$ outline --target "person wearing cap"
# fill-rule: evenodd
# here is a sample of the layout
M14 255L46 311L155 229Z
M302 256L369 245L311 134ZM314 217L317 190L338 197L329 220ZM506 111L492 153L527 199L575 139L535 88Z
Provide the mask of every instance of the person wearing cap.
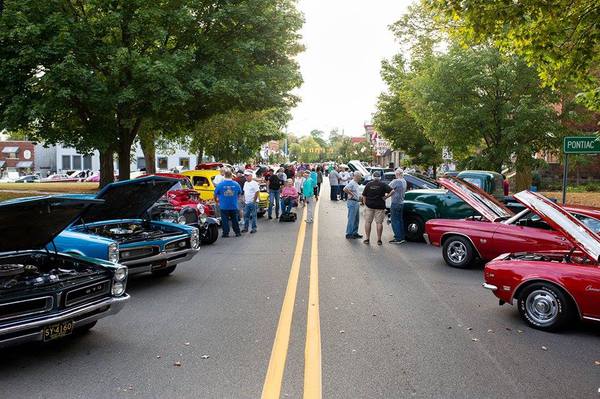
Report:
M243 191L244 195L244 201L245 205L244 210L244 227L242 232L248 232L248 229L251 228L251 233L255 233L257 230L257 205L260 188L258 183L253 179L253 175L250 170L246 170L244 173L246 180Z
M358 233L360 213L359 210L359 203L360 199L359 192L359 183L362 178L362 174L358 171L354 171L353 178L344 188L344 190L347 195L347 200L348 218L346 232L346 238L351 239L362 238L363 236Z
M310 173L307 169L304 173L304 181L302 187L302 192L307 211L306 223L313 223L313 212L315 199L315 195L314 191L317 182L310 177Z
M382 241L383 223L385 215L386 204L385 202L391 192L393 191L392 188L385 183L381 181L381 174L378 170L373 173L373 179L365 187L363 191L362 198L365 205L364 215L365 223L365 237L364 244L370 244L371 225L374 220L376 224L377 236L377 244L382 246Z
M405 234L403 218L403 207L404 197L407 187L407 183L403 176L403 171L400 167L395 170L395 179L390 182L389 185L393 190L390 194L392 199L390 208L391 224L394 235L394 239L388 242L396 244L401 244L405 242Z
M337 201L338 199L338 188L340 176L338 172L338 168L334 166L330 172L328 178L329 176L330 190L330 200L333 201Z
M238 183L232 180L232 173L230 169L226 169L224 173L224 177L223 181L216 185L214 192L214 199L221 212L222 230L222 237L228 237L230 230L230 221L236 237L240 236L238 202L238 198L241 192L241 189Z

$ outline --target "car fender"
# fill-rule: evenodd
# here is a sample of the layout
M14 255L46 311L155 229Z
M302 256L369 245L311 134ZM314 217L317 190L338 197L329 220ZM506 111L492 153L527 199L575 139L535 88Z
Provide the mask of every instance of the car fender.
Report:
M415 215L420 217L425 222L428 220L437 218L438 214L437 207L433 205L421 202L409 200L405 200L403 208L403 213L405 218L409 216Z

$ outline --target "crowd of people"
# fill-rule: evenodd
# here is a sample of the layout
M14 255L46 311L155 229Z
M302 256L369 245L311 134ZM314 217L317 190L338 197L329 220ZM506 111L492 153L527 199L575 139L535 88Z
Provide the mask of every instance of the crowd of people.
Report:
M317 166L301 165L297 168L293 166L281 167L277 170L269 169L257 172L257 177L264 179L269 196L268 219L295 220L295 214L291 210L301 204L307 207L306 223L312 223L315 203L318 199L320 189L323 179L323 167ZM239 169L234 173L231 168L223 167L214 180L215 189L214 194L215 204L221 216L222 228L222 237L229 237L232 229L237 238L246 232L257 233L257 217L260 187L259 183L255 180L253 171Z

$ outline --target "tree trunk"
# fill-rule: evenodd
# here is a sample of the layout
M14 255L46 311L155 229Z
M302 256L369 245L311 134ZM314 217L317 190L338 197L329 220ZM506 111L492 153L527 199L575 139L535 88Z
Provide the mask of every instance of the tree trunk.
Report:
M118 155L119 175L119 181L128 180L130 179L131 167L131 162L130 158L131 152L131 148L134 140L127 140L121 136L121 140L119 143Z
M198 152L197 159L197 164L201 164L203 162L204 154L204 147L201 147Z
M145 132L140 135L140 141L141 147L144 155L146 174L156 174L156 155L155 136L154 132Z
M100 151L100 181L99 188L102 188L108 184L114 182L114 155L112 149L109 149Z
M531 158L526 156L518 156L515 165L516 169L516 173L515 180L516 178L515 187L517 193L523 190L530 189L532 182L532 177L533 177L531 165Z

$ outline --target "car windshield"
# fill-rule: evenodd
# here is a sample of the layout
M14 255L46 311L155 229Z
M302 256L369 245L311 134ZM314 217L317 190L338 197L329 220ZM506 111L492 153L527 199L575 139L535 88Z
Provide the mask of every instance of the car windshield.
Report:
M573 214L573 215L591 230L596 234L600 234L600 220L587 216L579 214Z
M179 181L173 185L170 190L179 190L183 189L181 182L182 181Z

